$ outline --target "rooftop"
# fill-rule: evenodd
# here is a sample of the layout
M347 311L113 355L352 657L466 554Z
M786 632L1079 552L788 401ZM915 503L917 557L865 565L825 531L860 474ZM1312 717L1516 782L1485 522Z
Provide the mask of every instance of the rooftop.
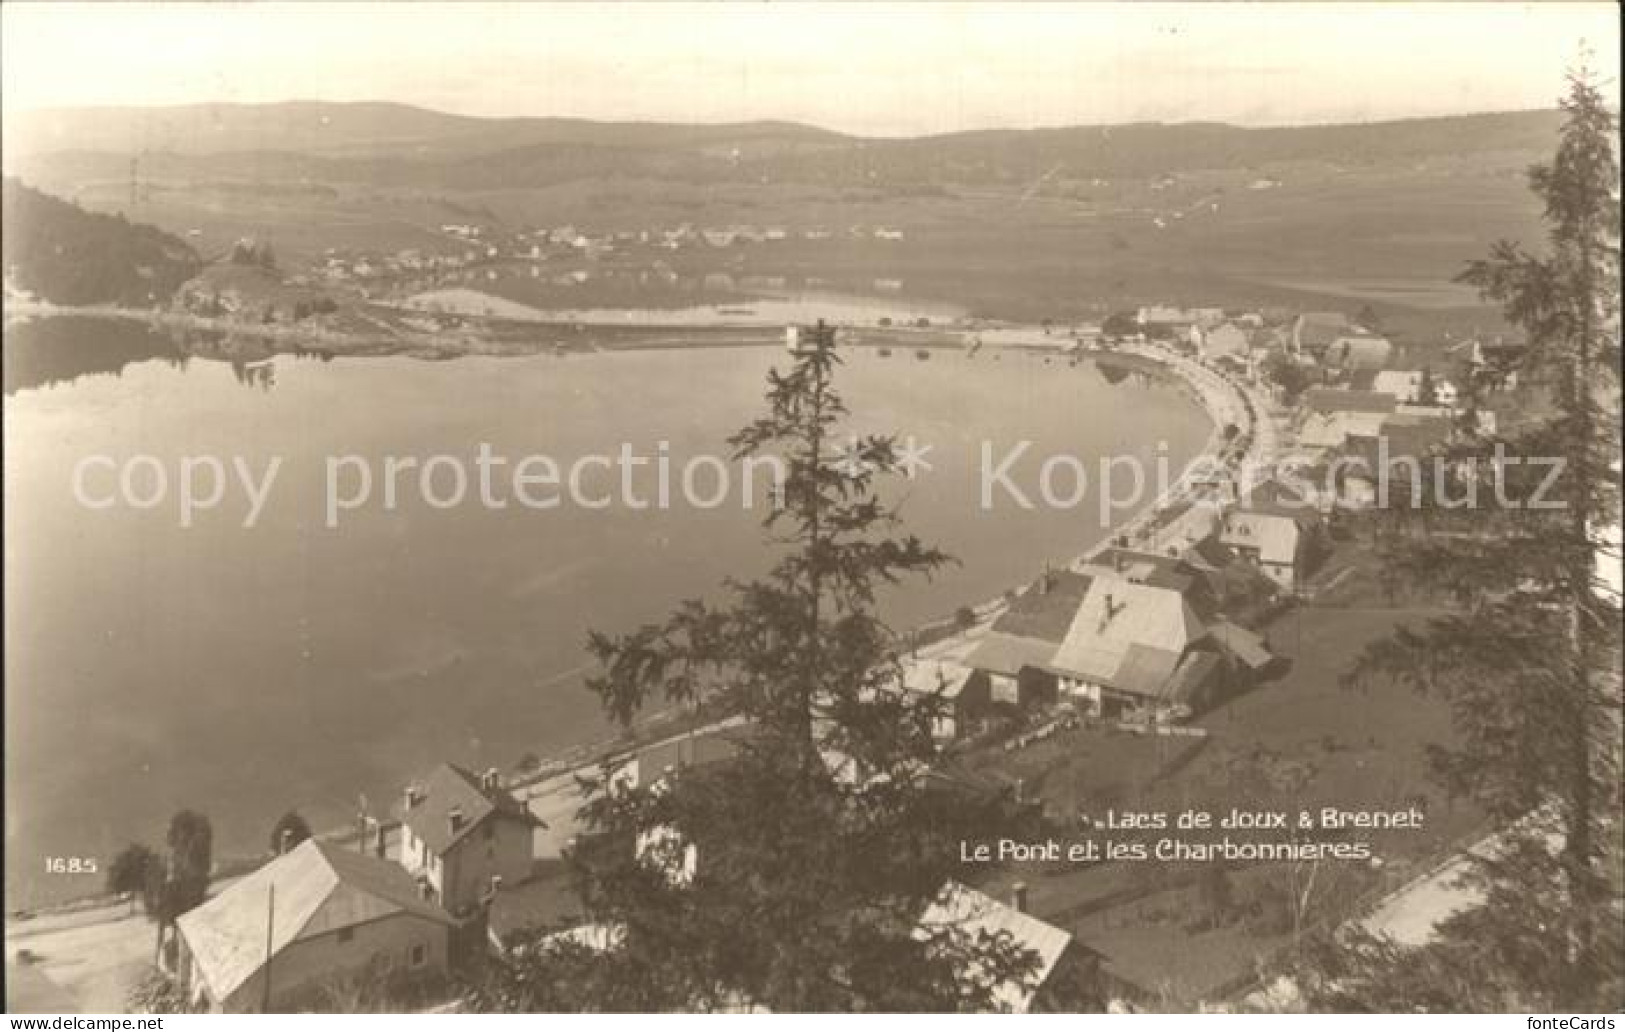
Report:
M500 785L453 764L444 763L435 769L422 785L415 804L403 809L402 821L435 855L440 855L464 838L485 820L505 818L534 822L528 810ZM455 825L451 818L454 814L461 815Z
M340 929L404 913L445 924L452 922L444 912L421 898L415 879L396 863L310 839L232 885L216 897L180 917L178 927L189 946L204 981L216 1001L228 997L250 979L266 961L268 922L272 956L296 942L336 932Z
M993 632L1020 638L1030 638L1058 643L1063 639L1078 607L1089 588L1092 578L1083 574L1064 570L1050 572L1041 578L1015 599L993 625Z
M920 917L921 935L952 928L973 935L1008 936L1014 946L1036 953L1036 967L1031 976L1021 982L1006 980L992 987L991 993L994 1003L1003 1012L1024 1013L1029 1010L1038 991L1054 970L1073 939L1072 934L955 881L948 881Z

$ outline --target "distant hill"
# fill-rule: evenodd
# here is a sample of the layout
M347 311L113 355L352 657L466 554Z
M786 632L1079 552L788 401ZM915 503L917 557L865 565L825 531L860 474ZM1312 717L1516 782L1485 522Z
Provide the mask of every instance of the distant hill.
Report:
M457 158L544 145L658 149L692 149L775 146L845 140L841 134L787 122L692 125L643 122L598 122L580 119L544 117L485 118L455 115L392 103L292 102L262 105L216 104L142 108L102 107L27 111L8 116L7 147L17 153L76 151L189 155L276 151L333 157Z
M3 182L4 233L0 243L6 282L56 304L73 305L113 303L146 307L167 301L180 285L195 275L201 264L198 255L185 242L155 227L132 223L120 216L93 213L27 186L12 177Z
M7 124L8 163L21 170L74 168L75 177L123 178L133 157L147 174L205 178L242 177L463 189L525 188L613 175L698 181L795 182L874 186L927 183L999 183L1059 174L1071 178L1150 177L1213 169L1260 169L1274 164L1310 161L1345 166L1365 166L1485 153L1550 152L1560 118L1556 111L1497 113L1360 124L1251 129L1215 123L1145 124L1047 129L974 131L914 138L866 139L786 122L697 125L598 122L558 118L472 118L393 104L304 103L77 109L18 113Z

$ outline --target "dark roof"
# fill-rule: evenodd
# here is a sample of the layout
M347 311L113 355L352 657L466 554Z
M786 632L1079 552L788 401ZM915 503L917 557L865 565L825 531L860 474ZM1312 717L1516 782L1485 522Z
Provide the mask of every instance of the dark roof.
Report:
M1353 331L1354 325L1345 314L1336 312L1302 313L1294 329L1294 334L1300 346L1312 349L1323 349L1339 337L1346 335Z
M1240 511L1287 517L1303 525L1311 525L1317 520L1317 511L1314 504L1306 497L1273 478L1256 485L1242 501L1239 507Z
M1089 588L1092 577L1071 571L1057 571L1047 574L1048 588L1044 590L1042 578L1014 600L993 625L993 631L1020 638L1029 638L1056 643L1063 640Z
M669 768L676 769L698 767L731 759L739 754L741 729L728 729L714 728L702 732L681 735L644 747L637 754L640 781L646 783L658 778Z
M1223 569L1236 561L1237 557L1236 553L1222 542L1217 535L1210 535L1195 543L1186 553L1187 561L1202 564L1215 571Z
M1338 339L1327 350L1325 360L1327 364L1340 366L1346 369L1380 370L1385 366L1392 351L1392 345L1387 339L1373 336L1346 336Z
M1380 434L1375 436L1359 435L1350 438L1350 450L1364 459L1374 470L1379 458L1378 443L1385 439L1387 456L1390 462L1406 458L1420 458L1427 455L1437 446L1448 443L1454 423L1449 416L1435 416L1400 414L1384 420Z
M1060 642L1005 633L995 630L983 636L977 647L963 662L973 669L1014 677L1025 667L1048 670Z
M1218 643L1250 669L1258 670L1268 666L1274 658L1259 635L1230 621L1222 619L1209 626L1210 633Z
M1173 675L1182 663L1180 651L1159 648L1137 642L1128 646L1117 669L1108 680L1109 687L1146 697L1162 697L1171 690Z
M1162 699L1167 702L1190 703L1219 667L1219 656L1215 653L1203 650L1194 650L1187 653L1177 668L1167 680L1162 692Z
M1321 413L1351 412L1393 413L1399 403L1392 395L1368 390L1344 390L1332 388L1312 388L1304 393L1304 404L1313 411Z
M422 785L421 801L402 812L402 821L436 856L444 853L487 819L512 819L532 823L534 819L524 805L499 785L490 789L482 788L480 777L457 765L444 763L435 769ZM451 829L450 814L455 810L462 814L462 821L455 832Z
M1356 369L1349 378L1349 387L1354 390L1369 391L1374 389L1375 381L1380 370L1374 369Z
M516 932L528 929L546 929L576 922L584 916L585 910L562 863L554 860L553 868L518 886L502 886L492 898L488 921L489 932L501 943Z
M1135 582L1185 593L1195 581L1193 574L1179 558L1162 554L1112 547L1097 554L1093 560L1094 565L1110 567L1124 574L1136 574L1130 579Z

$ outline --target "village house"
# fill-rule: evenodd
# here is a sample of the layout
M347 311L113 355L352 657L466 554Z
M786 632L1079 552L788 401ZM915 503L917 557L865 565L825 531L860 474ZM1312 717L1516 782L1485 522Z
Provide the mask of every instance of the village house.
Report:
M1419 402L1424 384L1425 374L1419 370L1405 370L1383 369L1374 373L1370 379L1369 389L1377 393L1387 394L1395 398L1399 404L1415 404Z
M1300 314L1292 325L1290 347L1293 354L1313 357L1318 361L1332 344L1340 338L1354 334L1358 329L1347 316L1338 312L1311 312Z
M210 1011L237 1013L262 1009L285 1010L345 977L429 979L446 974L452 919L422 896L412 877L392 862L310 839L227 888L217 896L179 918L176 976L189 1001Z
M1133 572L1090 566L1091 586L1049 663L1063 695L1076 702L1091 716L1112 719L1140 709L1170 717L1193 712L1207 706L1222 656L1209 646L1207 628L1183 592L1133 579Z
M403 801L400 862L434 900L455 916L474 912L495 886L519 884L530 876L533 865L532 842L535 819L526 807L505 790L495 769L477 775L450 763L439 765L423 783L407 787Z
M1373 499L1386 500L1407 498L1415 491L1423 490L1428 482L1426 464L1428 458L1448 443L1454 432L1454 419L1448 414L1400 412L1386 418L1374 433L1351 436L1346 445L1347 454L1357 463L1358 476L1368 482Z
M1005 979L989 987L992 1005L1000 1013L1067 1012L1102 1009L1108 1001L1126 994L1106 969L1101 955L1078 942L1072 934L1027 912L1027 888L1020 882L1011 889L1011 902L1007 904L959 882L949 880L921 915L915 935L922 941L951 930L975 939L1007 940L1015 949L1031 953L1034 967L1024 979ZM983 981L987 973L973 972L972 980Z
M741 741L748 731L741 727L713 727L677 735L643 747L616 762L616 779L630 786L651 786L664 777L682 770L702 767L729 760L739 754Z
M1136 322L1143 327L1156 327L1176 330L1191 326L1198 321L1194 314L1178 307L1159 305L1141 306L1136 312Z
M1304 576L1319 518L1315 501L1270 480L1253 491L1233 510L1225 515L1219 534L1220 543L1260 569L1279 588L1295 592Z
M978 691L978 678L986 678L989 703L1027 705L1062 699L1078 704L1090 716L1112 720L1132 711L1148 712L1163 718L1176 718L1208 706L1220 682L1227 656L1210 634L1202 612L1211 611L1211 598L1200 572L1174 558L1110 550L1080 570L1048 575L1011 606L964 662L977 672L965 691Z
M1327 367L1351 374L1362 371L1372 371L1384 369L1392 356L1392 344L1386 338L1368 335L1339 336L1327 346L1321 360Z
M1335 411L1328 413L1311 413L1297 430L1296 443L1300 449L1313 452L1331 451L1343 448L1353 439L1376 434L1388 418L1388 413Z
M1515 390L1518 384L1518 371L1527 358L1528 348L1526 344L1504 342L1498 339L1492 342L1473 339L1456 345L1449 350L1461 357L1466 374L1467 382L1494 390L1507 391Z
M1360 390L1329 388L1313 388L1303 393L1302 407L1315 414L1350 413L1371 413L1387 415L1396 411L1399 402L1391 395L1371 390Z
M987 698L986 682L979 682L979 690L968 694L966 690L975 679L975 670L955 659L947 658L915 659L906 657L902 662L901 690L911 694L937 698L940 707L933 718L933 737L940 743L952 742L969 728L977 712L984 709Z
M1219 325L1204 333L1200 348L1202 357L1213 360L1225 357L1237 358L1245 362L1249 360L1251 345L1250 335L1242 328L1234 323L1227 322Z
M961 724L974 714L974 708L984 695L987 703L1024 706L1053 701L1059 688L1048 664L1067 632L1093 578L1071 571L1048 572L1009 604L965 662L980 675L967 689L968 697L962 700Z

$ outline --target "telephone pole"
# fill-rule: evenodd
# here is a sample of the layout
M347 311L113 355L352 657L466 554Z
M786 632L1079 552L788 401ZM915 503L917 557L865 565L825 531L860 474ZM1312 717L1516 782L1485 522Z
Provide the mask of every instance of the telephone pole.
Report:
M274 912L275 887L274 883L269 886L267 912L265 958L261 1012L271 1013Z

